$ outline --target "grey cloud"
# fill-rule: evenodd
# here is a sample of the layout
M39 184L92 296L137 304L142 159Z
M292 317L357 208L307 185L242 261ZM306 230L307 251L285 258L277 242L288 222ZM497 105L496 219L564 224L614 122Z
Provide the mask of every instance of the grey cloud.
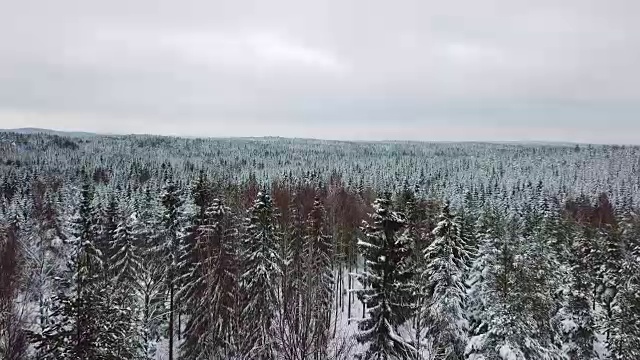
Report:
M94 2L75 0L44 1L26 0L5 3L0 18L0 126L42 126L116 132L160 132L177 134L314 136L337 138L406 138L432 140L513 139L532 134L541 138L562 136L569 140L601 142L640 142L627 133L639 129L640 102L640 24L634 19L640 8L638 1L567 0L562 2L546 0L435 1L331 0L309 2L293 1L184 1L154 0ZM617 127L602 130L602 123Z

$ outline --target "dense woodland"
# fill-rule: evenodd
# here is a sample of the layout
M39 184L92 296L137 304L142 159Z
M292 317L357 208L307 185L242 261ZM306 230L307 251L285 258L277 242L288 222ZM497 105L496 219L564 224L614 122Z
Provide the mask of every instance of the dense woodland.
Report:
M313 359L580 360L640 358L640 225L636 205L640 199L640 148L626 146L387 142L340 142L294 139L189 139L147 136L64 136L0 133L0 353L3 359Z

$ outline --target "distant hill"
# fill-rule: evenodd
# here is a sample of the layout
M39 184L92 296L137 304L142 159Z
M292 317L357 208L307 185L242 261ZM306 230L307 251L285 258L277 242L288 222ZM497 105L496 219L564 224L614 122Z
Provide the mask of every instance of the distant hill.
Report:
M445 140L382 140L339 140L308 138L285 137L277 136L260 136L240 137L234 136L228 137L224 137L193 135L192 136L184 135L171 136L156 134L150 134L138 133L134 134L116 133L97 133L77 131L65 131L49 129L29 127L24 128L6 129L0 129L0 132L10 132L24 134L43 134L74 137L115 136L140 136L144 137L148 136L172 137L188 139L231 139L242 140L265 141L271 142L276 141L300 141L326 143L349 143L372 144L422 144L426 143L439 144L460 144L467 143L484 144L507 145L542 146L569 147L573 147L577 145L586 145L586 143L538 140L488 141L469 140L465 141Z
M63 131L47 129L37 128L17 128L15 129L0 129L0 132L11 132L23 134L43 134L63 136L76 137L93 137L99 134L87 132L69 131Z

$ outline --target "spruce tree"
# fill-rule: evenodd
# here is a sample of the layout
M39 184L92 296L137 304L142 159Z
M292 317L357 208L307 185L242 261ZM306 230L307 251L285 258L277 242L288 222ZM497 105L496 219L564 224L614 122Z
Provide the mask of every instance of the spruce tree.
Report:
M315 339L314 350L316 360L326 358L328 344L330 337L331 313L333 296L334 276L332 269L333 251L333 245L332 238L328 233L325 209L320 199L316 196L313 206L306 223L305 256L305 263L307 268L306 285L309 289L305 300L308 305L313 307L313 317L312 332Z
M141 299L141 318L143 329L143 341L146 353L149 358L155 356L155 343L160 339L162 321L166 316L167 311L165 303L167 289L166 278L166 253L163 241L162 221L163 217L160 199L154 196L150 189L146 188L140 193L141 197L136 198L134 202L137 216L139 220L135 229L136 241L140 246L139 250L142 262L142 272L138 274Z
M590 267L589 261L590 245L582 229L578 228L574 232L573 240L568 257L568 264L570 268L570 282L567 296L566 317L564 324L564 335L565 351L570 360L585 360L598 359L594 347L594 343L596 339L595 318L592 308L593 280L589 275Z
M477 303L481 304L483 311L474 315L476 325L466 351L468 360L495 359L561 359L560 354L554 343L549 338L548 327L544 324L549 321L548 292L543 273L535 262L537 256L527 244L532 238L526 238L527 234L525 221L521 215L511 213L508 217L500 214L495 220L482 243L480 254L474 267L484 267L481 277L476 278L471 288L473 310L477 309ZM547 313L546 318L540 319L540 312Z
M468 339L467 335L468 323L465 306L466 302L466 288L464 280L467 272L467 262L469 257L467 245L462 236L461 229L458 221L450 211L449 205L445 204L437 226L433 231L435 238L434 242L424 251L424 260L426 264L426 268L421 275L426 294L426 305L422 310L422 315L428 327L427 336L433 339L433 346L437 359L456 360L464 359L464 352Z
M179 333L182 329L182 315L185 314L188 322L194 311L202 311L195 307L191 307L186 303L191 303L194 296L201 296L201 294L194 294L194 291L202 292L204 289L194 289L193 284L201 278L200 273L200 269L203 265L201 251L197 249L200 240L199 235L207 221L206 211L211 202L210 187L209 180L202 169L191 188L191 196L194 207L186 207L188 214L185 214L185 225L180 233L178 241L178 247L176 255L178 259L174 269L174 285L176 289L175 302L180 305L176 308L178 322L177 327ZM181 352L184 353L190 346L181 346ZM193 333L186 335L191 338L188 342L193 343Z
M75 222L75 237L70 241L73 249L65 276L59 280L58 292L53 299L50 324L40 333L35 335L36 348L40 357L44 359L119 359L118 344L126 340L125 317L118 316L126 310L110 304L109 299L111 290L104 282L102 255L96 247L92 213L93 188L86 180L82 190L81 204Z
M112 255L110 261L110 271L114 276L113 280L114 292L112 296L114 300L122 309L120 313L114 314L128 325L125 329L124 340L119 346L119 355L124 358L132 358L140 357L144 346L142 325L140 309L141 289L141 276L144 272L137 235L140 230L140 226L136 212L132 213L126 208L121 211L120 220L114 233L114 243L111 251Z
M249 212L249 216L245 221L243 233L242 273L240 279L245 304L241 315L243 326L247 327L246 337L242 351L244 356L248 358L263 360L269 360L275 357L272 326L276 312L275 306L278 302L278 285L281 272L280 266L281 262L279 247L280 236L277 231L273 203L269 195L263 192L259 192L253 206Z
M235 267L237 263L234 245L236 233L233 228L232 217L229 210L220 199L213 199L212 204L206 210L204 223L200 226L193 252L194 265L183 283L182 296L186 308L196 310L191 312L185 327L185 340L181 346L181 352L185 358L203 359L218 358L227 358L234 355L233 331L237 330L233 326L236 286Z
M358 324L359 331L355 338L365 346L365 351L359 354L359 358L365 360L410 359L416 356L416 349L398 333L398 329L413 315L412 293L413 289L412 278L414 274L408 266L410 253L410 240L399 235L406 222L405 215L392 210L392 201L388 197L375 200L373 205L374 211L370 216L370 221L362 228L365 238L359 241L358 246L367 265L366 271L360 272L356 278L364 287L355 292L367 308L367 317Z
M103 260L105 264L105 271L113 274L111 267L111 260L114 254L117 249L114 245L116 232L120 224L121 217L121 213L118 208L118 202L113 194L109 197L109 201L106 207L100 211L100 216L98 221L99 227L99 233L96 247L101 251Z
M608 337L607 343L612 359L620 360L640 357L640 240L640 228L630 208L623 210L618 220L617 237L620 241L620 258L617 266L619 270L616 276L618 285L605 326Z
M9 360L19 360L27 358L27 350L28 344L25 332L24 315L19 312L17 299L23 287L20 282L25 264L23 250L20 243L20 221L16 213L8 214L6 223L0 223L0 354L3 354L3 358Z
M163 249L166 261L167 271L166 285L168 289L168 299L169 305L168 314L168 332L167 336L169 340L169 360L173 360L174 356L174 338L176 330L175 323L175 318L178 307L176 305L176 296L178 279L178 272L180 264L181 254L180 252L181 224L182 217L181 210L183 203L181 196L179 187L173 181L169 181L163 190L161 197L161 201L164 207L163 220L162 222L164 226L163 233L164 240Z
M489 284L487 279L489 268L493 259L493 250L495 234L496 220L496 210L492 208L488 208L482 212L476 224L476 231L477 249L470 268L467 283L468 288L467 295L468 300L467 305L467 313L469 321L469 333L471 337L487 333L489 324L485 320L485 314L487 307L485 295L488 291L487 287Z
M527 305L527 311L531 313L537 327L535 334L536 339L549 356L558 357L560 352L561 342L561 311L563 301L561 292L565 289L560 285L560 279L566 280L567 275L559 259L559 255L556 251L555 243L565 243L564 235L559 228L559 214L553 210L541 212L534 210L525 216L524 222L528 223L521 231L521 252L517 260L520 264L517 269L519 277L519 285L524 295L521 302Z
M136 213L128 213L127 209L121 211L121 218L114 233L114 242L111 251L113 254L110 260L114 276L114 280L124 292L133 295L137 294L139 290L139 282L138 275L143 272L143 267L139 247L139 241L138 234L140 230L140 224Z

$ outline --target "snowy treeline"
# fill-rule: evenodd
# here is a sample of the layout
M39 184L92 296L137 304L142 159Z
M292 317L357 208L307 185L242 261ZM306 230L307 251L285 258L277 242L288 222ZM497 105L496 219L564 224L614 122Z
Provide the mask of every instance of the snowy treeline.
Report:
M80 168L85 168L97 183L123 189L142 186L157 189L163 186L164 178L163 164L170 165L178 173L176 181L185 182L195 178L202 169L212 178L229 183L242 183L254 178L265 186L278 179L326 180L334 172L347 186L385 191L396 188L406 180L412 184L419 184L421 197L445 198L459 206L467 192L478 192L490 198L509 197L508 201L527 201L520 189L527 186L540 187L549 196L576 197L582 194L593 196L605 192L615 204L622 198L631 197L635 203L640 202L640 146L487 144L483 143L351 142L271 138L249 139L191 139L150 136L100 136L75 138L44 135L25 135L0 132L0 149L6 165L21 165L31 172L54 177L58 181L69 179L78 185ZM4 174L8 181L21 181L26 172Z
M344 143L286 139L196 140L150 137L104 137L70 138L52 136L1 134L16 145L3 148L1 169L0 296L0 351L6 359L394 359L636 359L640 353L640 221L636 213L638 148L588 146L568 147L467 144L461 146L411 143Z

